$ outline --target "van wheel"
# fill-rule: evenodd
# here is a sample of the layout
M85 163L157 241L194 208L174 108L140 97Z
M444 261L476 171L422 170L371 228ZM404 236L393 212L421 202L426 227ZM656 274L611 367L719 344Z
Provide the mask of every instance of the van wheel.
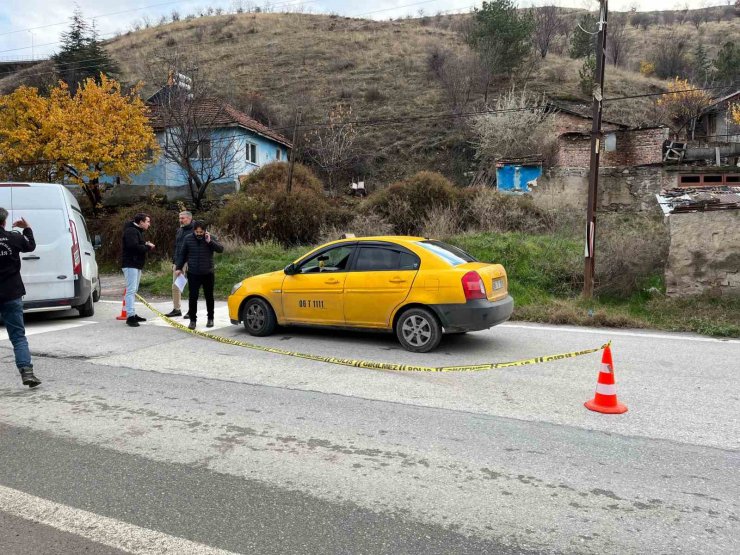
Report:
M80 317L90 317L94 315L94 306L93 295L91 294L83 305L76 307L79 312Z
M428 352L437 347L441 340L442 336L442 329L437 319L432 312L423 308L412 308L403 312L397 321L395 327L396 335L401 345L407 350L413 352Z
M276 316L271 306L267 302L260 298L251 298L245 305L242 312L242 320L245 328L250 335L257 336L266 336L273 333L277 324Z

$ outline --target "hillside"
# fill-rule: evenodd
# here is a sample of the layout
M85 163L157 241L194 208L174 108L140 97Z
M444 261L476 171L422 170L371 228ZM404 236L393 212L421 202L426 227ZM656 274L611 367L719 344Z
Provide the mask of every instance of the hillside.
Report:
M167 68L175 65L179 71L213 84L219 95L289 135L291 110L300 106L306 125L324 120L330 108L338 103L351 106L353 119L374 122L358 126L362 154L352 172L376 184L389 182L421 169L436 169L463 184L475 164L465 117L453 117L447 91L430 69L429 58L433 51L462 54L468 50L458 31L467 16L442 16L394 21L378 21L309 14L246 13L195 18L128 33L108 42L105 46L120 65L124 82L145 81L145 93L152 92L166 80ZM625 67L607 69L605 97L642 94L665 90L665 80L644 77L631 69L667 35L674 32L690 43L700 34L712 55L728 37L740 37L740 17L733 21L705 22L698 29L689 23L652 26L647 32L641 27L626 26L631 43ZM518 84L553 98L587 101L580 90L578 73L583 61L567 58L566 40L560 35L550 53L517 78ZM649 97L605 104L605 117L635 125L654 123L653 103ZM482 91L475 90L467 107L468 112L482 107ZM512 85L500 80L493 83L491 97ZM579 11L569 11L575 21ZM0 87L7 90L9 78Z

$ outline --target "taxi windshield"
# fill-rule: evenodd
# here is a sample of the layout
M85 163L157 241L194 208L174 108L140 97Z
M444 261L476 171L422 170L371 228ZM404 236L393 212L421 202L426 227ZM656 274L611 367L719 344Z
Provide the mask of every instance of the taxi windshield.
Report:
M461 249L458 248L440 241L434 241L429 240L418 242L417 244L441 258L452 265L455 266L468 262L476 262L476 259Z

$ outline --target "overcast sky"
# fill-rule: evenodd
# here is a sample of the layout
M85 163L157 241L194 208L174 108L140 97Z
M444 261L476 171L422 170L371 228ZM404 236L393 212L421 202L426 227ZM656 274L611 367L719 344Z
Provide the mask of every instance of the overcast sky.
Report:
M200 8L207 6L233 10L237 4L264 6L270 4L277 11L301 9L314 13L336 13L341 15L382 19L401 17L411 14L417 16L422 9L425 15L466 12L482 3L471 0L274 0L270 2L245 0L108 0L104 3L99 0L0 0L0 60L39 58L46 57L57 49L60 33L67 28L69 19L76 5L80 7L88 22L93 18L102 38L112 37L117 31L128 31L136 22L146 18L153 22L175 10L184 15L198 12ZM608 7L612 11L626 11L633 7L642 10L676 9L679 5L693 8L727 4L729 0L611 0ZM583 8L597 5L597 0L520 0L519 6L554 4L558 6Z

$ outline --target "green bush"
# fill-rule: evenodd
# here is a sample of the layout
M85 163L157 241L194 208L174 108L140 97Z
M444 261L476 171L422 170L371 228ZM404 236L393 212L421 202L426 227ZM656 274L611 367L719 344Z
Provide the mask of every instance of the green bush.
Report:
M219 227L228 233L235 235L250 243L272 239L286 245L313 243L318 240L321 227L329 210L323 193L318 194L311 189L302 189L298 188L288 195L285 191L274 191L269 194L249 195L236 195L229 199L221 210L218 222Z
M266 195L286 190L289 165L287 162L272 162L248 174L241 182L241 192L250 195ZM309 189L318 194L323 193L324 188L323 184L310 169L301 164L296 163L293 170L292 185L292 190Z
M149 259L170 259L173 255L175 235L179 226L177 209L170 209L164 206L143 202L132 206L121 208L110 215L95 219L88 219L91 235L101 234L102 246L97 252L97 258L100 263L116 265L121 263L122 238L123 230L126 223L132 221L135 214L141 212L149 214L152 222L149 229L144 235L145 239L154 243L157 247L149 255Z
M450 207L456 204L456 190L450 181L440 174L433 172L422 171L407 179L393 184L387 188L376 192L367 199L364 208L381 216L392 226L395 233L403 235L412 235L420 233L425 220L428 213L435 209Z

